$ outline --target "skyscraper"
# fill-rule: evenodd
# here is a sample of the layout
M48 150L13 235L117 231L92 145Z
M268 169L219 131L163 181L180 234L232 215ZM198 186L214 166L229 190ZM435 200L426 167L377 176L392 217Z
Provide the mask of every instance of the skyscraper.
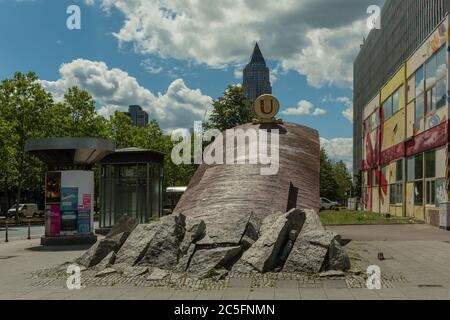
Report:
M140 127L144 127L148 124L149 120L148 113L141 108L141 106L137 105L131 105L130 107L129 105L129 110L126 114L130 116L131 119L134 126Z
M257 43L256 43L251 59L250 63L244 68L243 75L243 85L245 93L250 101L255 101L260 95L272 93L272 87L270 81L270 72L267 66L264 58Z

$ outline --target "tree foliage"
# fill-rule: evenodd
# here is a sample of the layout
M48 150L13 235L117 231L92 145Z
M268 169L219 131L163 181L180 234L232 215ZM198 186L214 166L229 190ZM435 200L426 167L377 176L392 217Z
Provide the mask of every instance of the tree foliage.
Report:
M247 100L242 86L234 85L230 85L221 97L213 101L213 109L206 127L209 128L214 128L223 131L233 128L237 126L251 122L256 117L250 102Z
M351 196L352 190L352 182L351 177L344 162L340 161L336 162L330 160L325 150L322 147L320 155L320 195L333 201L337 201L341 202L347 200Z
M23 200L23 190L43 192L45 165L24 151L25 141L32 138L47 137L89 137L111 139L116 143L116 149L133 147L149 149L165 153L165 185L182 186L187 185L196 169L196 165L188 165L176 166L170 160L170 156L173 145L169 135L165 134L157 122L153 120L144 128L132 126L131 119L123 113L117 112L108 120L96 113L95 102L89 93L77 87L72 87L67 90L62 101L56 103L50 94L44 90L35 74L31 72L26 74L17 72L12 79L3 80L0 84L0 189L1 209L5 210L18 199Z

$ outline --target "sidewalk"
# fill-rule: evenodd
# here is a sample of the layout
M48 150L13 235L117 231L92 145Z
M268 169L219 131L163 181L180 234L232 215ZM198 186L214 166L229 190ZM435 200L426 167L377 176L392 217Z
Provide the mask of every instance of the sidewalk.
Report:
M31 279L31 271L54 266L72 260L83 252L87 247L50 249L39 246L39 239L14 241L6 244L0 244L0 299L132 299L231 300L271 300L275 299L292 300L330 299L334 300L399 299L450 299L450 243L439 241L353 241L347 246L352 255L358 256L358 263L363 267L373 264L379 265L384 275L383 290L371 290L363 288L350 289L344 280L326 280L319 284L307 284L292 280L278 280L273 288L251 288L250 280L234 278L229 280L228 285L224 290L192 291L129 285L93 286L71 291L65 287L65 281L61 280L48 282ZM383 252L387 259L381 262L377 259L378 252ZM407 281L398 281L400 275L404 276Z

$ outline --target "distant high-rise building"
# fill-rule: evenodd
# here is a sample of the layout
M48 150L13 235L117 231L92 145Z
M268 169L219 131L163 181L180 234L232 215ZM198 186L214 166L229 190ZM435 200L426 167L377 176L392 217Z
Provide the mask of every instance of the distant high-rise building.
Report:
M257 43L256 43L251 59L250 63L244 68L243 75L243 83L244 91L247 97L251 101L255 101L260 95L267 94L272 94L272 87L270 81L270 72L267 66L264 58Z
M133 125L139 127L144 127L148 125L149 121L148 113L141 108L141 106L137 105L131 105L130 107L129 105L129 110L126 114L131 117L132 123Z

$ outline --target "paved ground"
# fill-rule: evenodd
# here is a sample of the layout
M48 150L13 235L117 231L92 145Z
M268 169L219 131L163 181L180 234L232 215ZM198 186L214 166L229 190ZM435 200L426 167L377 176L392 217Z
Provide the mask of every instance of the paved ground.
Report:
M80 290L70 291L62 284L37 287L31 278L31 272L71 260L81 254L87 247L50 249L41 247L38 239L28 240L20 240L0 244L0 299L190 299L244 300L261 299L415 299L450 299L450 243L445 240L447 234L427 226L393 226L381 226L376 232L376 227L356 226L349 230L343 227L343 238L358 236L360 240L351 241L347 246L350 253L358 264L363 268L375 264L379 266L385 278L383 290L349 289L343 280L327 280L320 284L310 285L291 280L278 281L275 288L251 288L249 279L232 279L225 290L201 291L179 291L170 289L119 285L111 287L88 287ZM377 235L385 240L395 236L402 241L369 241ZM386 260L380 262L377 258L378 252L383 252ZM388 281L399 277L400 274L406 281ZM414 236L409 233L416 232ZM366 238L361 237L366 234Z
M374 225L352 226L339 226L327 227L327 229L334 231L341 235L343 239L350 239L354 241L409 241L413 240L436 241L450 241L450 232L446 231L424 224L410 224L406 225Z

